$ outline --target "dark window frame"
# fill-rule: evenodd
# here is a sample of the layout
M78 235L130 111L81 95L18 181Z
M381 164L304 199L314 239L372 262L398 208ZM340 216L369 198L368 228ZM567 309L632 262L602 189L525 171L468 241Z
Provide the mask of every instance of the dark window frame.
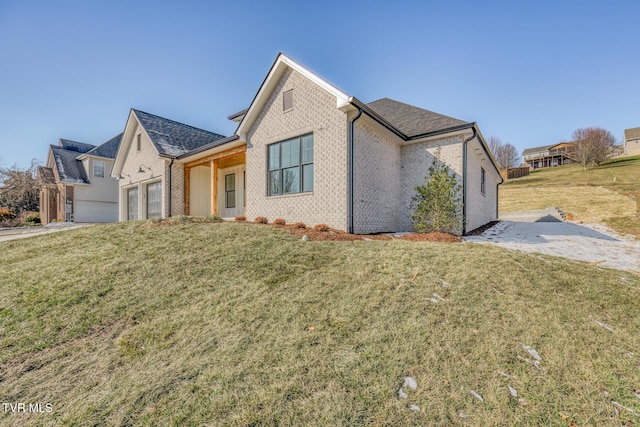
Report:
M267 181L267 196L278 196L294 194L309 193L314 192L314 174L315 170L314 163L314 142L313 133L306 134L267 145L267 171L266 175ZM296 164L287 164L284 168L282 160L283 154L282 145L297 142L298 160ZM284 179L283 178L284 171L297 169L298 184L296 191L289 191L285 192L283 186ZM310 137L311 153L305 161L305 152L308 152L309 148L304 149L303 145L303 141L309 141L306 137ZM277 162L272 162L272 148L277 147ZM310 183L304 179L305 171L311 170L311 178ZM274 188L272 177L275 178L277 188L273 192ZM271 167L273 163L277 163L276 167Z

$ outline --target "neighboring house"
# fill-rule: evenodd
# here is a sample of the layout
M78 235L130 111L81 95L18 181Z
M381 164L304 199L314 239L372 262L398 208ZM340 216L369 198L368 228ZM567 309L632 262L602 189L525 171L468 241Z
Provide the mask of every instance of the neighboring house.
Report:
M137 155L131 147L136 138L151 147L145 133L137 131L140 126L128 123L114 170L114 176L126 171L120 186L123 201L121 219L145 217L140 207L127 217L127 200L137 200L126 193L130 180L139 175L138 164L148 166L149 179L164 180L170 170L169 161L173 164L172 198L176 202L184 200L184 211L175 203L173 211L166 209L161 213L217 214L226 218L245 214L250 220L260 216L313 225L323 223L334 228L360 234L412 230L411 203L417 185L424 184L428 170L436 155L452 169L461 188L461 210L467 221L460 224L463 234L497 218L498 185L502 182L497 166L476 124L456 119L386 98L366 104L340 90L285 55L279 54L249 108L229 117L239 123L236 135L226 138L211 133L211 141L189 151L173 150L165 156L156 145L150 157ZM137 111L132 111L129 122L135 121ZM131 188L142 190L137 180ZM159 163L151 167L152 160Z
M561 143L526 149L522 153L523 159L531 169L536 169L559 166L576 163L575 152L576 147L574 142L561 142Z
M118 182L109 176L120 141L121 135L119 135L98 146L64 139L60 139L58 145L50 145L46 166L37 168L40 185L40 216L43 223L49 223L54 220L70 222L113 222L118 220Z
M640 155L640 127L636 127L638 128L625 129L624 134L624 153L629 156L636 155Z
M138 110L131 109L111 174L113 178L118 179L119 217L120 221L158 217L167 217L184 213L185 206L184 195L184 165L175 160L180 156L193 150L223 139L221 135L187 125Z

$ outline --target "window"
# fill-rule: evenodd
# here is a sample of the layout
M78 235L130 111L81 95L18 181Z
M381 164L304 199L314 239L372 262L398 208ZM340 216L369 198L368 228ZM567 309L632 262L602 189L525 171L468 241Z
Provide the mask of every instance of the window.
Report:
M134 220L138 219L138 188L134 187L127 190L127 220Z
M275 195L288 194L313 191L313 176L314 172L313 155L313 135L309 134L273 144L268 146L268 196Z
M138 134L137 137L137 151L140 152L141 150L141 134Z
M485 192L486 186L485 176L485 172L484 168L481 167L481 192L484 196Z
M236 206L235 176L235 174L231 174L225 175L225 204L226 208L235 208Z
M161 182L156 182L151 184L147 185L147 218L160 217L162 216L162 189Z
M290 90L283 93L283 111L288 111L292 109L293 109L293 90Z
M104 177L105 169L105 162L101 161L94 161L93 164L93 176L96 177Z

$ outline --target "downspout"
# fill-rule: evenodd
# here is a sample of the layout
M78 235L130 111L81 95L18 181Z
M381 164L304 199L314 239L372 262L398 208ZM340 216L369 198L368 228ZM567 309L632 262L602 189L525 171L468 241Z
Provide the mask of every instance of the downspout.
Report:
M462 235L466 235L466 201L467 179L467 144L472 140L477 137L477 132L475 126L471 127L473 135L463 141L463 168L462 173L463 177L462 196L462 212L463 220Z
M167 217L171 217L172 215L172 211L171 213L172 207L172 166L176 158L172 158L168 168L168 213Z
M358 108L358 114L350 121L349 138L349 170L348 203L348 232L352 234L354 233L354 124L361 116L363 112L363 108Z

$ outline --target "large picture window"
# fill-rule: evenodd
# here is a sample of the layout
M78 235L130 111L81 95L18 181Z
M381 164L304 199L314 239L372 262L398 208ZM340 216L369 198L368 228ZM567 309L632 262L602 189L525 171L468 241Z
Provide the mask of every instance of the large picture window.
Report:
M314 160L313 151L313 135L309 134L273 144L268 146L268 196L275 195L288 194L313 191Z

